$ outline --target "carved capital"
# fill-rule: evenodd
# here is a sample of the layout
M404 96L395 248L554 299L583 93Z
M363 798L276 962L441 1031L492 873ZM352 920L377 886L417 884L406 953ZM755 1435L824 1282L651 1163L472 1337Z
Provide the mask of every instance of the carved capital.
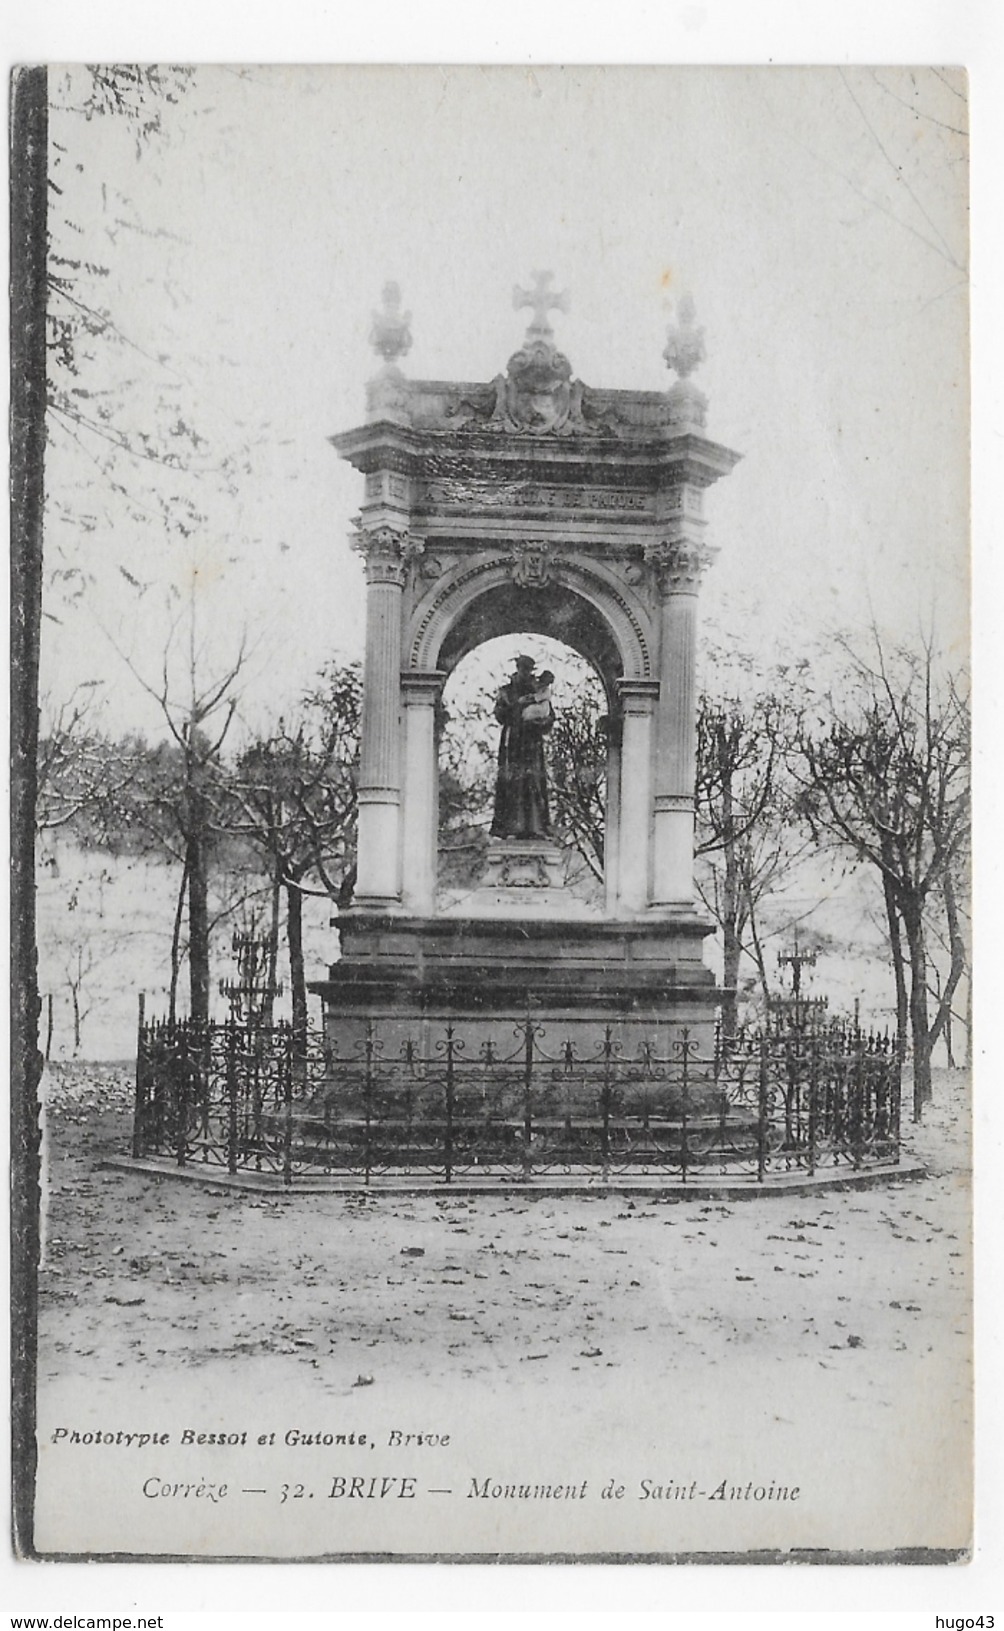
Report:
M384 525L365 529L357 519L350 540L350 546L363 557L367 583L387 583L402 587L405 582L410 564L424 553L424 542L410 534Z
M401 673L400 680L403 700L405 707L427 708L436 709L439 703L443 687L447 677L446 671L436 670L428 671L406 670Z
M616 689L623 714L642 717L651 716L660 694L660 682L656 680L635 678L622 678L616 682Z
M664 598L672 594L697 594L702 573L717 553L702 541L680 537L663 539L645 544L644 555L659 595Z

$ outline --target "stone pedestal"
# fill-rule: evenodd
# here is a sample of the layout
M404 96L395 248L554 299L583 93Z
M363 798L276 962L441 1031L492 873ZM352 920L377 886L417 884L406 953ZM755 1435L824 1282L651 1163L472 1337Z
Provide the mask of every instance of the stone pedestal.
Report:
M454 891L451 897L439 902L438 913L451 919L462 918L506 917L516 920L525 917L569 922L600 915L599 909L573 895L566 884L567 856L560 846L547 839L491 839L481 880L475 888L463 892Z
M484 889L514 891L516 899L526 899L543 890L551 891L563 889L565 871L563 851L560 846L546 839L493 839L490 843L482 884Z
M663 918L615 922L598 917L559 920L552 916L472 915L423 919L350 909L338 919L343 956L312 989L323 997L327 1035L343 1059L357 1053L372 1020L388 1057L408 1041L428 1047L450 1022L471 1058L486 1040L511 1046L513 1022L532 1016L546 1026L549 1049L571 1041L581 1057L597 1052L609 1025L624 1056L633 1057L644 1041L666 1057L685 1026L706 1057L712 1049L717 986L702 958L702 945L712 925L693 912Z

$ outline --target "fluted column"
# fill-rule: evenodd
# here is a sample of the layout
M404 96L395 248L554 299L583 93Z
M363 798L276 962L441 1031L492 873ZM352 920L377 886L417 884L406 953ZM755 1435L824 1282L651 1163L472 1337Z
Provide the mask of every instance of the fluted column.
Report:
M660 696L656 725L656 764L654 798L654 852L652 905L692 905L694 897L693 867L696 764L696 672L697 598L702 570L712 556L704 544L681 539L665 541L648 551L661 599L660 662Z
M409 556L414 547L407 534L381 527L372 530L360 529L352 541L364 560L367 583L365 656L358 797L358 869L355 898L359 905L391 908L401 903L401 707L400 684L402 629L402 594Z
M618 684L623 710L620 777L619 888L619 909L628 913L644 911L648 904L652 869L652 727L655 702L659 692L659 682L651 680L621 680Z
M622 721L619 715L615 718L612 713L608 720L604 838L605 882L605 906L608 916L616 915L619 899L621 805L621 779Z
M405 908L418 915L429 916L434 911L437 862L437 780L436 708L445 678L445 673L406 672L401 675L404 716L405 757L402 826L402 897Z

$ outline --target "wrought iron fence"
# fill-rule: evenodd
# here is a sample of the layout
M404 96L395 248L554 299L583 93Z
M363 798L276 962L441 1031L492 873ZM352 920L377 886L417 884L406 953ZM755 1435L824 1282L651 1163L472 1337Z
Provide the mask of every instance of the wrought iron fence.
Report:
M596 1050L584 1057L570 1040L549 1048L546 1027L529 1017L498 1026L497 1035L469 1051L455 1024L447 1024L425 1052L411 1039L393 1048L373 1023L345 1058L322 1033L295 1031L287 1021L253 1028L238 1023L140 1022L138 1043L133 1154L185 1165L272 1175L288 1186L304 1176L351 1175L367 1183L378 1176L422 1174L446 1183L481 1175L524 1183L542 1175L672 1175L685 1182L696 1174L742 1175L761 1185L788 1174L895 1164L899 1160L900 1064L893 1039L835 1025L811 1033L778 1026L718 1041L709 1057L683 1028L662 1056L646 1042L629 1058L609 1026Z

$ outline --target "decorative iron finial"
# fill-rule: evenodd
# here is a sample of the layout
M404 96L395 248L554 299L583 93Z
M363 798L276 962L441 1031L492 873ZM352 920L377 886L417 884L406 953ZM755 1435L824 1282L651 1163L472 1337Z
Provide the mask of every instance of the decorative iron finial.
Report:
M401 293L399 285L395 282L388 282L382 290L383 311L373 313L373 324L370 334L370 343L388 365L393 365L410 350L412 342L410 327L411 312L400 313Z
M570 305L568 292L556 292L548 286L553 282L553 273L546 270L532 272L533 287L529 290L517 285L513 287L513 309L531 307L535 315L527 331L527 339L551 341L554 337L548 318L549 311L555 309L568 313Z
M677 309L677 323L669 327L667 343L662 353L669 368L675 371L680 380L686 380L705 358L704 328L694 327L695 307L691 295L687 293L680 298Z

